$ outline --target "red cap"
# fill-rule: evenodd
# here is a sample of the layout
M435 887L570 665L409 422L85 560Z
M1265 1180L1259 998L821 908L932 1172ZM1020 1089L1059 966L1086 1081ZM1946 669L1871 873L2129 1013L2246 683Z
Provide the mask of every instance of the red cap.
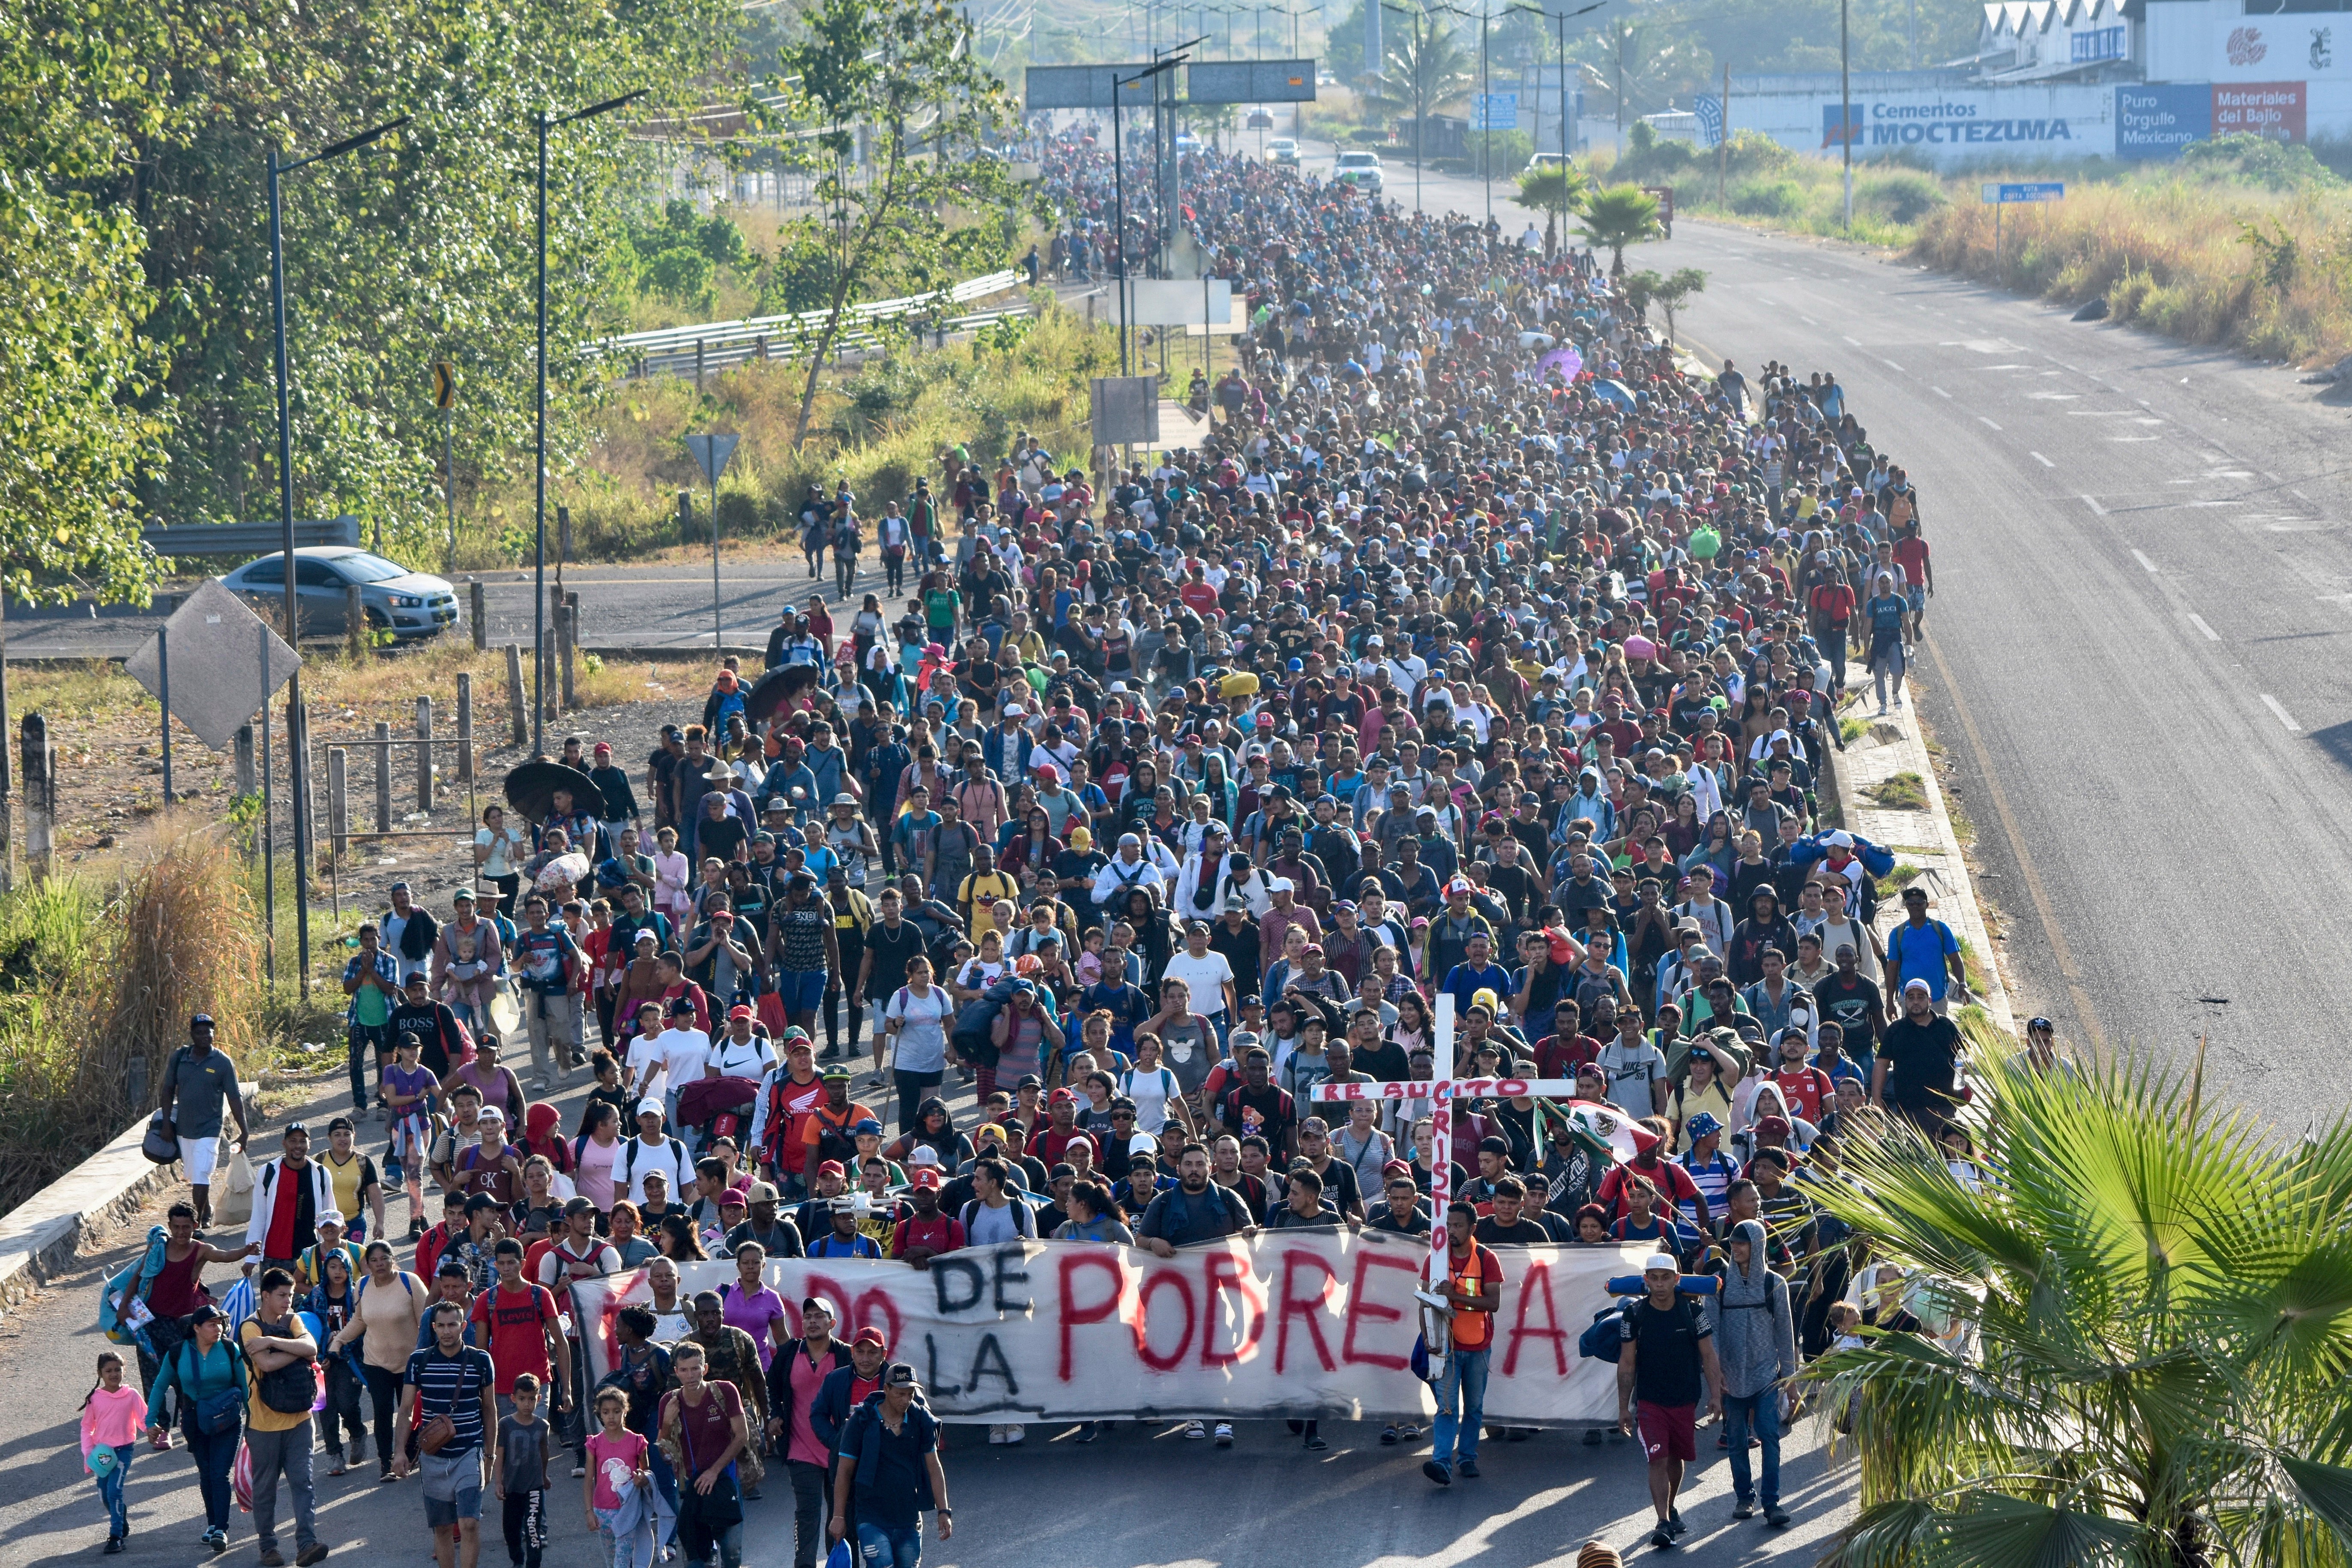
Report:
M820 1163L817 1169L817 1175L830 1175L845 1178L845 1168L842 1163L836 1160L828 1160Z
M1054 1089L1048 1097L1047 1104L1073 1103L1076 1098L1070 1089L1065 1087Z
M853 1347L859 1345L871 1344L887 1352L887 1342L880 1330L869 1326L859 1331L853 1341Z
M915 1171L909 1178L911 1186L938 1191L942 1185L942 1179L939 1171L934 1168L926 1167Z
M737 1018L751 1018L754 1016L752 1010L749 1005L738 1005L730 1009L728 1015L730 1020Z

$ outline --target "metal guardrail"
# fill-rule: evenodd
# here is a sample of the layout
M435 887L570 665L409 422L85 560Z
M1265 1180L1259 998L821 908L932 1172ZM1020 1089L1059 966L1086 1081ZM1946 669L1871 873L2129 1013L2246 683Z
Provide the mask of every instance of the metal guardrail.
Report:
M803 359L828 320L828 312L813 311L651 331L607 339L593 347L598 356L626 361L632 377L666 374L699 375L752 360ZM1032 313L1028 304L929 320L943 307L969 305L1024 286L1026 275L1014 269L976 278L945 289L851 307L835 345L837 352L854 352L880 345L884 324L917 319L924 328L940 332L967 330L996 321Z
M142 538L161 555L168 557L244 556L279 552L283 544L283 525L278 521L144 527ZM347 514L330 520L299 520L293 524L297 547L325 546L358 546L361 542L361 525L358 517Z

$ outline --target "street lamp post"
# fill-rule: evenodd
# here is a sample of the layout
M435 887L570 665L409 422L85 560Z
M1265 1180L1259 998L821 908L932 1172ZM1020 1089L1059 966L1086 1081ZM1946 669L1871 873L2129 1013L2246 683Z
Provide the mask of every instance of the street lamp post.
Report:
M1412 87L1415 112L1414 162L1415 174L1414 189L1416 216L1422 213L1422 170L1426 128L1426 46L1422 28L1423 14L1419 10L1410 11L1382 1L1381 7L1411 20L1413 24L1414 51L1412 65Z
M1608 0L1596 0L1574 12L1549 13L1534 6L1514 4L1508 8L1557 23L1559 71L1560 157L1565 167L1571 155L1572 142L1569 114L1568 60L1566 53L1566 21L1601 8Z
M544 684L546 667L547 311L547 172L549 131L617 110L645 96L649 89L641 89L554 119L544 109L536 113L537 150L536 213L535 564L532 735L534 755L543 757Z
M336 142L308 157L284 163L274 146L267 153L267 182L277 411L281 537L284 569L284 605L288 641L299 647L299 627L290 446L290 410L281 210L281 178L285 174L363 147L412 121L414 116L405 115ZM302 732L301 676L299 659L289 684L290 818L294 863L299 993L307 999L310 990L308 908L308 844L307 738ZM265 703L264 731L268 728Z
M1843 152L1843 217L1845 230L1851 231L1853 213L1853 133L1850 85L1849 0L1840 0L1841 44L1841 138Z
M1478 120L1481 136L1481 163L1485 189L1486 217L1492 224L1491 169L1492 154L1491 98L1488 75L1488 37L1491 30L1491 16L1486 13L1472 13L1455 5L1439 5L1429 8L1448 12L1480 23L1480 81Z

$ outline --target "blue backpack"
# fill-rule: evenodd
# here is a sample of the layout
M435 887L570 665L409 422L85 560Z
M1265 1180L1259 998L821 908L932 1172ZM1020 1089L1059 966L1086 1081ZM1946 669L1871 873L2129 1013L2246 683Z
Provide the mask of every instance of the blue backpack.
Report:
M1637 1297L1626 1297L1596 1313L1591 1323L1579 1337L1579 1354L1580 1358L1600 1360L1614 1364L1620 1362L1625 1313L1641 1300Z

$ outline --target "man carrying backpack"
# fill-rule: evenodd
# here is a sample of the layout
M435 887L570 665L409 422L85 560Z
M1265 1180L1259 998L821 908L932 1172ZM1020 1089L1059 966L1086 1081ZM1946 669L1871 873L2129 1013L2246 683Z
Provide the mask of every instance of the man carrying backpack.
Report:
M1138 1240L1159 1258L1172 1258L1176 1248L1213 1242L1236 1234L1247 1237L1257 1232L1242 1197L1211 1180L1209 1152L1202 1144L1186 1143L1178 1159L1179 1184L1154 1197L1134 1227ZM1233 1423L1222 1420L1215 1424L1215 1442L1220 1448L1233 1446ZM1187 1424L1186 1438L1197 1440L1208 1435L1204 1422L1193 1421Z
M215 1046L215 1026L210 1016L199 1013L191 1019L188 1044L176 1049L164 1068L159 1114L176 1134L182 1163L191 1184L196 1227L211 1224L209 1186L217 1159L224 1105L234 1117L237 1130L237 1147L243 1148L250 1137L234 1062Z
M292 1312L293 1276L282 1268L268 1268L257 1279L256 1312L238 1330L238 1343L250 1371L245 1442L251 1458L252 1510L263 1568L283 1568L286 1561L277 1549L276 1511L280 1472L290 1485L294 1508L298 1568L308 1568L327 1557L330 1548L317 1539L311 1463L311 1407L317 1388L313 1365L319 1354L317 1343Z
M1780 1426L1790 1405L1785 1384L1797 1372L1794 1330L1787 1281L1769 1266L1763 1225L1755 1219L1734 1225L1728 1245L1730 1265L1717 1295L1705 1299L1720 1368L1724 1424L1735 1495L1734 1519L1747 1520L1758 1513L1758 1493L1751 1480L1747 1443L1751 1431L1759 1441L1761 1458L1761 1511L1771 1529L1787 1528L1791 1519L1780 1506Z

